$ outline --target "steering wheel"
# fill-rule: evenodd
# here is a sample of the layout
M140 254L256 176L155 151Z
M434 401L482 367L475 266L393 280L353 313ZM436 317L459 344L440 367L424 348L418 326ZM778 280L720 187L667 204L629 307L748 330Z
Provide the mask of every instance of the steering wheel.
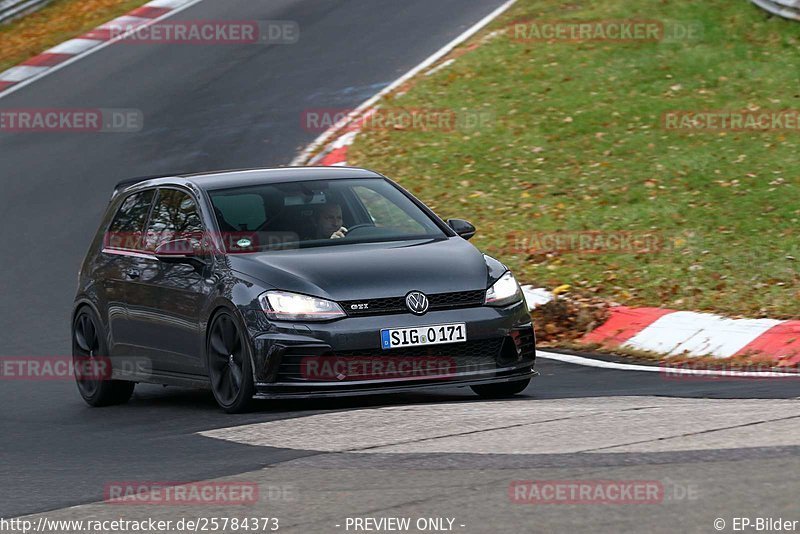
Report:
M366 227L374 227L375 225L371 223L361 223L352 226L348 228L346 235L348 235L354 231L355 230Z

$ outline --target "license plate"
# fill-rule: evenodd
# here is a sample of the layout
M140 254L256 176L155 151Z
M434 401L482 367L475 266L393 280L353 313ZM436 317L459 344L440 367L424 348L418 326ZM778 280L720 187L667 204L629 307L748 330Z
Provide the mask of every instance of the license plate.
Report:
M440 344L462 342L466 342L466 330L465 323L453 323L405 328L387 329L381 329L381 345L384 350L403 347Z

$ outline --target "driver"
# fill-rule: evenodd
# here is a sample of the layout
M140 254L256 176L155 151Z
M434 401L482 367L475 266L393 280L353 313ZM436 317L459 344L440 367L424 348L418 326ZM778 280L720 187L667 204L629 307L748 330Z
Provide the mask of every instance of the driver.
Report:
M315 212L314 225L316 239L335 239L345 237L348 230L343 225L342 210L340 205L335 203L321 205Z

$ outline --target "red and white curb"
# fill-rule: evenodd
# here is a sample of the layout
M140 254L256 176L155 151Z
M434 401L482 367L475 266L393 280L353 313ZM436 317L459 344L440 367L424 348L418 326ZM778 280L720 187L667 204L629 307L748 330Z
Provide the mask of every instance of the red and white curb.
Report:
M83 35L69 40L0 73L0 96L4 96L46 75L128 36L135 30L166 18L203 0L153 0L144 5L99 26ZM127 32L120 34L114 29L129 28Z
M361 130L360 126L350 126L346 128L346 133L341 135L328 145L317 155L308 160L308 165L333 166L347 166L347 156L349 147L353 144L357 135Z
M665 355L710 356L720 358L761 355L768 356L783 365L789 366L800 363L800 320L748 319L733 319L713 314L684 311L661 308L638 308L615 306L610 309L610 317L605 323L582 338L580 343L601 345L608 348L625 348L652 352ZM528 305L531 309L549 302L555 297L546 289L522 286Z
M608 321L584 337L581 341L585 343L597 343L607 347L622 347L653 352L667 355L712 356L719 358L752 355L764 355L776 360L782 365L792 365L800 363L800 321L793 320L753 319L732 319L712 314L657 308L633 308L618 306L610 309L611 315Z

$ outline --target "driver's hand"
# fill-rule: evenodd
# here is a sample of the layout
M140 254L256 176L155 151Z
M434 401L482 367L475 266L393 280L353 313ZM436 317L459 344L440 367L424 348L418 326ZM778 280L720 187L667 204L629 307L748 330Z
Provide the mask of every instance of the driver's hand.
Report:
M340 229L333 233L330 237L330 239L336 239L345 237L345 236L348 231L346 227L340 227Z

